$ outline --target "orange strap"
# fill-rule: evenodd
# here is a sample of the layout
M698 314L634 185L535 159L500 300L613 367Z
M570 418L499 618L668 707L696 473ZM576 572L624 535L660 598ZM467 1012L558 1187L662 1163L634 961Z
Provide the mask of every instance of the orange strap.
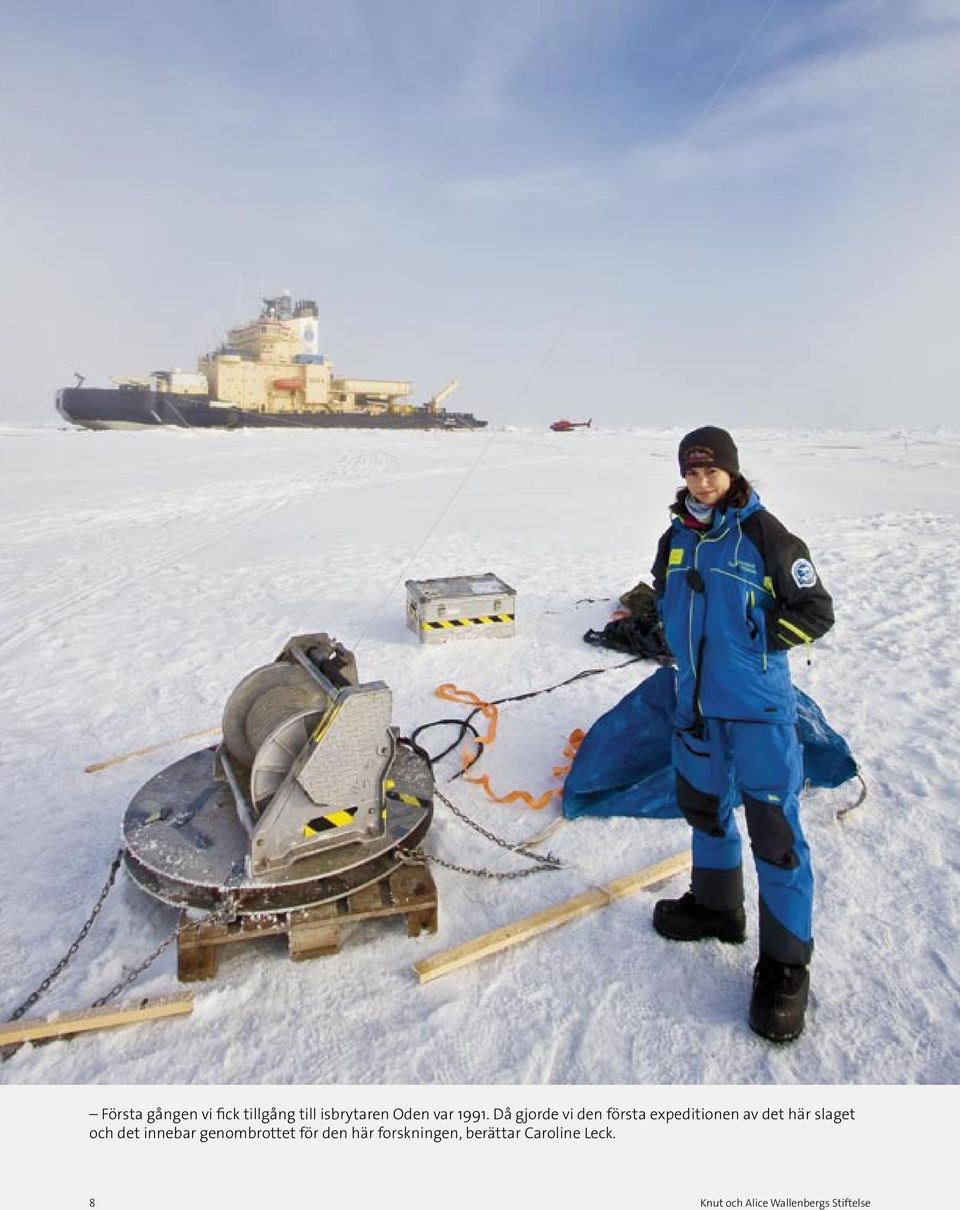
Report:
M478 759L482 750L493 743L496 738L499 716L497 706L485 701L469 690L462 689L450 683L445 683L436 688L436 693L441 699L478 708L489 725L485 734L476 736L475 742L477 746L474 751L464 751L462 759L465 780L480 786L491 800L498 803L522 802L533 810L540 810L562 793L562 783L536 797L528 791L517 789L500 796L492 788L488 775L470 776L466 772ZM553 776L563 778L569 771L573 758L584 737L584 731L575 728L568 738L563 754L568 763L553 767Z

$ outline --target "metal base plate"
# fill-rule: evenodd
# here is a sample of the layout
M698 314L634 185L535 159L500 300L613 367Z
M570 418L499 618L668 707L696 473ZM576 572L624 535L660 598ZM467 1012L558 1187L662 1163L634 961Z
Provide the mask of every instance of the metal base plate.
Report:
M283 910L336 900L385 877L401 864L395 852L400 845L414 847L425 834L432 819L433 777L427 760L401 745L389 774L396 787L387 797L385 835L371 842L356 842L328 850L257 879L247 873L250 838L239 820L228 784L215 778L214 747L198 751L163 770L141 788L130 803L124 819L125 863L128 872L145 891L164 901L179 906L213 910L230 904L239 914ZM400 801L400 795L416 799L422 806Z

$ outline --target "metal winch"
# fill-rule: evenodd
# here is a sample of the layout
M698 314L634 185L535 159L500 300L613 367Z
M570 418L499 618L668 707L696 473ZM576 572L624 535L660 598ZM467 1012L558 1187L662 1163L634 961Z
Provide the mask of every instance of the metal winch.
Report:
M400 742L398 730L391 725L392 694L382 681L360 684L354 655L325 633L291 637L273 663L250 672L230 694L223 713L222 744L190 754L153 777L134 795L124 819L125 867L144 890L169 903L204 908L227 907L238 913L274 911L335 900L386 876L402 862L401 847L417 844L432 819L433 776L427 758Z

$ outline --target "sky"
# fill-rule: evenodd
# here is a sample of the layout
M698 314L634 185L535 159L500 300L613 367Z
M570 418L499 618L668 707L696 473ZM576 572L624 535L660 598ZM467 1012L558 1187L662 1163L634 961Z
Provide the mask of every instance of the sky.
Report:
M410 379L423 400L456 375L462 387L448 402L500 424L539 425L562 416L606 426L698 424L865 427L946 425L955 415L960 344L953 333L960 285L960 0L406 0L236 0L89 0L85 3L6 0L0 12L0 322L0 419L51 423L55 391L81 372L91 386L160 368L185 367L258 311L261 293L284 290L318 300L322 348L341 375Z

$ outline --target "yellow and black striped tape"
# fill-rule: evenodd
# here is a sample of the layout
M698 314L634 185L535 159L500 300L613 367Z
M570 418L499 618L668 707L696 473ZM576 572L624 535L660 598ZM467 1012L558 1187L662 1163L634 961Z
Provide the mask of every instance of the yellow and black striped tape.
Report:
M342 827L352 823L357 811L357 807L342 809L309 820L303 827L303 835L308 838L336 828Z
M428 802L411 795L394 791L387 791L387 797L411 806L426 808L429 804Z
M428 801L422 800L412 795L400 792L396 788L396 784L391 778L385 782L386 796L409 805L424 808L430 805Z
M303 827L304 838L310 838L332 829L343 827L353 823L358 807L352 807L335 811L311 819ZM394 782L388 781L386 785L386 796L400 802L425 809L430 805L429 801L420 799L415 796L397 791Z
M500 615L483 616L472 618L455 618L432 621L425 621L420 624L423 630L454 629L472 626L491 625L511 623L515 622L515 615L509 614L498 614Z

